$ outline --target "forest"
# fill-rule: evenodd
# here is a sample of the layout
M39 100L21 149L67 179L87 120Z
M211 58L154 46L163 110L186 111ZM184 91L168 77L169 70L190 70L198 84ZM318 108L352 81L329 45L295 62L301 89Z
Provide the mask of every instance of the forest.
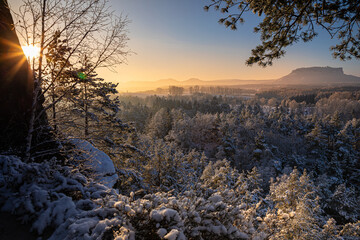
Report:
M99 77L98 70L102 68L113 69L133 53L128 47L127 17L109 11L108 0L38 0L24 0L19 12L12 12L6 0L0 2L0 239L48 239L185 240L252 239L257 240L300 239L360 240L360 86L284 87L249 88L217 86L191 86L187 89L177 86L154 90L155 94L120 94L121 84ZM252 9L254 13L267 15L261 25L263 46L257 46L247 64L258 63L262 66L271 65L273 61L286 53L281 49L299 40L308 41L317 36L312 28L299 33L292 28L309 24L313 16L324 27L350 41L334 47L335 55L342 59L359 58L358 44L351 34L334 26L335 20L358 24L359 12L354 12L354 3L326 5L326 1L319 1L314 5L281 0L279 7L271 8L264 3L254 5L247 1L239 1L240 13L219 20L227 27L235 29L243 13ZM271 21L272 17L281 18L284 1L299 13L294 22L285 29ZM205 9L214 8L225 13L235 6L232 1L225 1L225 7L220 9L222 0L213 0ZM32 47L39 46L37 55L25 55L20 45L21 41ZM291 21L294 16L287 6L285 12ZM356 17L348 18L344 12L348 11ZM337 18L328 18L335 10Z
M50 228L57 226L50 239L95 239L223 239L359 239L360 209L359 205L360 153L360 88L279 89L260 91L251 99L239 97L198 93L181 96L177 95L140 97L115 94L110 100L118 107L118 112L111 118L93 110L85 126L84 117L72 104L59 104L56 121L49 119L50 124L56 124L59 131L57 138L64 146L62 150L67 157L65 165L60 167L55 159L27 164L12 156L3 156L1 162L5 180L2 191L19 193L17 197L10 196L5 200L3 209L12 209L23 218L33 221L33 228L40 235ZM94 161L100 160L98 151L105 153L113 160L116 178L111 180L112 188L106 188L98 182L110 179L97 174L84 158L95 154ZM100 108L99 102L94 99L91 107ZM87 147L78 139L86 139Z

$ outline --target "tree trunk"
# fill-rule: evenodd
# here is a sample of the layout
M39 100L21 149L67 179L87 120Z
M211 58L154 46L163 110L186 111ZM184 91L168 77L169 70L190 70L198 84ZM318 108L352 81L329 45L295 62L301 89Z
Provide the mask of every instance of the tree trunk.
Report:
M89 116L88 109L88 103L87 88L86 84L88 83L84 83L84 96L85 118L85 130L84 135L85 133L85 138L87 138L89 134L89 125L88 114Z
M52 94L52 111L53 127L55 132L57 131L56 110L56 93L55 84L53 84L52 89L51 96ZM53 79L54 79L53 75L52 78Z

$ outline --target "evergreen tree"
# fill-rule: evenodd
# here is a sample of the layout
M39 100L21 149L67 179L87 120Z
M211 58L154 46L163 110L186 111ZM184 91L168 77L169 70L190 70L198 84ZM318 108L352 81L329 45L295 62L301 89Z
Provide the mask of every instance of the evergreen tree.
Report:
M79 129L76 131L78 135L87 138L95 140L104 139L107 135L108 131L113 131L112 127L117 126L121 128L127 127L117 118L117 114L120 110L118 97L114 96L117 92L117 84L113 84L112 82L105 82L103 78L98 78L96 73L93 69L91 63L87 62L87 57L84 57L83 67L77 71L77 79L79 83L74 90L69 100L73 101L73 107L72 112L80 117L79 121L75 121L75 127ZM78 131L82 131L82 134Z
M321 224L319 200L316 188L305 170L301 176L296 168L288 175L284 175L275 182L272 183L270 187L269 198L274 204L274 209L269 211L264 220L269 226L271 231L272 231L270 239L321 239L321 229L319 224ZM275 225L271 227L273 223Z
M168 134L171 129L172 125L172 118L169 109L163 108L162 108L157 112L156 112L154 116L151 118L147 127L147 131L149 135L150 136L156 138L164 139L164 137Z
M244 17L246 13L251 12L262 18L260 23L254 29L255 32L260 32L262 43L255 48L246 63L250 65L257 63L261 66L265 66L272 65L273 60L277 59L285 55L285 48L301 40L305 42L312 41L317 35L317 28L323 29L327 31L331 38L335 37L339 39L339 43L331 48L334 57L339 57L342 61L353 58L360 59L359 31L349 27L358 24L360 14L357 9L358 5L358 1L347 1L343 2L334 0L320 1L315 0L307 1L285 1L281 0L271 1L241 1L211 0L210 4L204 7L206 11L213 7L227 15L218 21L233 30L237 29L237 25L244 22Z

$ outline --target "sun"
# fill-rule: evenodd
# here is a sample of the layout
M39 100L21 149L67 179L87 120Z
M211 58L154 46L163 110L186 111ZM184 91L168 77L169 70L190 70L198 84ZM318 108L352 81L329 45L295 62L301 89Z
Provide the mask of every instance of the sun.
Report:
M38 57L40 54L40 48L36 46L30 45L28 46L22 46L23 51L26 57L32 59Z

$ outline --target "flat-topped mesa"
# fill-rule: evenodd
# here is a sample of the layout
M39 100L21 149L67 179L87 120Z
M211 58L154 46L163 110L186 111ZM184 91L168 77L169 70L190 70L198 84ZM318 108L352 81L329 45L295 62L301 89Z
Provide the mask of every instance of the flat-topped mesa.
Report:
M283 77L276 81L277 84L298 85L316 85L323 86L349 84L356 84L356 85L360 84L360 78L355 76L349 75L344 74L343 68L321 67L310 67L306 68L299 68L294 70L289 74Z
M343 68L323 67L311 67L307 68L299 68L292 71L292 73L304 73L321 74L331 74L340 75L344 75L344 73Z

